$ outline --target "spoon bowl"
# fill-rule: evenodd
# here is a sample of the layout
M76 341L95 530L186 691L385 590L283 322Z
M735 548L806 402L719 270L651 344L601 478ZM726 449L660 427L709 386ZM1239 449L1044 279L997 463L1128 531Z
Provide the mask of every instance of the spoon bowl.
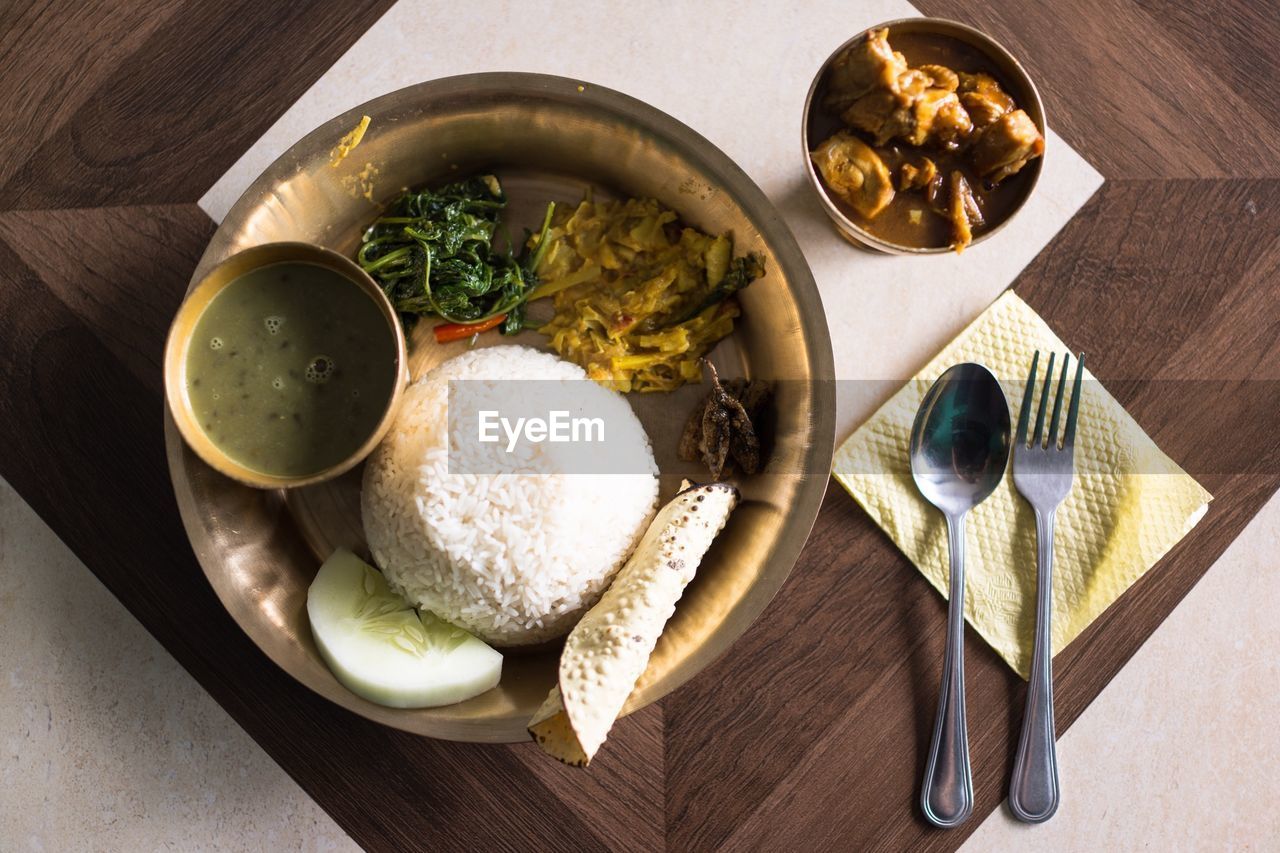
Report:
M986 367L975 363L962 363L946 370L925 395L914 423L910 443L910 458L913 477L923 496L946 514L962 513L988 498L1003 477L1010 451L1011 422L1006 398L997 380Z
M965 515L989 496L1003 479L1010 451L1010 417L1006 398L996 378L982 364L962 363L946 370L925 395L914 423L910 443L910 461L914 480L923 496L946 515L950 556L948 626L938 710L921 793L921 808L927 820L940 827L951 828L962 824L973 812L973 795L967 736L963 665Z

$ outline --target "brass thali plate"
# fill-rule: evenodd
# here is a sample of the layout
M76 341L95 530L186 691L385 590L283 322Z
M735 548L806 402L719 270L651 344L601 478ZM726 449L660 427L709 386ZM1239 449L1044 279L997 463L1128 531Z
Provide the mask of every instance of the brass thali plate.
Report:
M218 228L191 279L198 283L213 266L241 249L267 242L308 241L350 255L363 229L400 190L488 170L500 176L510 198L506 219L514 236L537 221L547 200L576 202L590 188L597 196L654 197L706 232L732 232L736 253L761 252L767 274L740 294L743 311L736 333L717 347L713 359L723 373L773 379L776 389L772 452L765 472L738 481L744 498L678 606L625 710L634 711L664 696L711 664L747 628L783 584L808 536L826 488L833 453L835 400L831 343L818 291L798 245L780 215L747 175L705 139L667 114L620 93L561 77L495 72L430 81L380 97L326 123L295 144L251 185ZM372 704L339 685L319 656L306 619L305 593L322 559L338 544L365 553L359 518L360 467L335 481L286 491L255 490L215 472L186 447L166 409L166 446L175 493L193 549L214 589L234 619L275 663L317 693L369 719L421 735L461 741L506 742L528 739L525 725L554 683L560 645L506 654L500 686L467 702L435 709L399 710ZM705 470L676 459L675 441L683 421L705 388L690 385L674 393L629 396L650 435L662 475L662 497L671 497L681 476L705 477ZM410 339L410 368L413 376L466 348L464 343L436 345L427 322L418 324ZM361 144L335 168L329 152L363 114L373 119ZM547 338L529 330L513 339L485 334L481 345L513 343L542 347Z

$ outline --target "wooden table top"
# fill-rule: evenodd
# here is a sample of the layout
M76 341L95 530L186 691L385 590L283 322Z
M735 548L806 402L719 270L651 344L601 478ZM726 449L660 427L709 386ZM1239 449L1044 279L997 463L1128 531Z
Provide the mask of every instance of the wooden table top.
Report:
M929 829L915 806L942 660L945 603L840 488L831 488L809 544L782 593L729 653L676 694L618 724L596 764L586 773L557 765L530 745L463 745L412 737L369 723L315 697L274 667L233 624L212 593L188 546L172 496L162 442L160 361L165 330L214 225L194 202L390 4L385 0L314 3L172 0L46 4L20 0L0 13L0 289L0 472L118 598L239 722L358 842L372 849L778 848L801 839L816 847L954 849L1004 797L1021 711L1022 682L972 633L967 674L978 816L952 833ZM1021 275L1014 287L1052 326L1087 352L1102 380L1161 446L1217 496L1204 522L1055 660L1058 731L1072 723L1280 485L1280 173L1279 20L1274 10L1242 0L1067 3L1001 0L979 10L953 0L922 0L922 11L977 24L1027 59L1057 131L1107 177L1102 189Z

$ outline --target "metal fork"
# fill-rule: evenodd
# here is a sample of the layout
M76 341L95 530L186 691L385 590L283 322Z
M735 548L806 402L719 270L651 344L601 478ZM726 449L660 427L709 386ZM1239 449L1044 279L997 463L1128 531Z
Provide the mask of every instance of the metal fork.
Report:
M1053 544L1056 509L1071 490L1073 478L1073 452L1083 375L1084 354L1080 353L1060 448L1058 427L1070 358L1068 353L1064 357L1046 440L1044 430L1046 408L1054 375L1054 356L1051 352L1033 431L1027 436L1040 352L1036 351L1031 364L1016 431L1013 460L1013 485L1035 510L1037 541L1037 597L1035 642L1023 722L1009 793L1009 806L1018 819L1036 824L1048 820L1057 810L1059 798L1052 691L1052 660L1051 625Z

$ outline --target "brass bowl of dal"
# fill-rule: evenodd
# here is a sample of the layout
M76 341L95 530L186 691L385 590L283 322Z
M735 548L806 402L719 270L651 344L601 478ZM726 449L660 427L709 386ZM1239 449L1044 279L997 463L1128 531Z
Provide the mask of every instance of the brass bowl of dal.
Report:
M600 197L651 197L679 212L686 222L710 233L732 232L737 253L760 252L767 274L739 294L742 308L736 331L712 353L721 371L775 381L773 449L766 470L738 481L743 498L679 603L623 713L649 705L700 673L741 635L781 587L808 537L828 483L834 443L834 370L830 338L816 284L795 239L777 211L745 173L704 138L664 113L622 93L568 79L535 74L495 73L448 78L420 84L375 99L319 127L288 150L253 183L222 222L192 277L198 283L222 260L255 244L283 241L316 242L350 258L365 227L402 188L436 184L479 171L498 174L510 200L505 215L514 234L539 220L548 199L576 202L589 187ZM193 548L212 586L234 619L272 660L304 685L357 714L409 732L458 741L511 742L529 739L526 725L555 682L560 641L523 651L506 650L499 687L457 705L404 711L367 702L340 685L320 658L306 617L306 592L321 561L339 545L366 554L360 515L360 469L317 486L275 491L254 490L218 473L188 448L170 416L165 433L173 485ZM660 500L670 499L683 476L706 479L706 469L677 459L678 431L707 386L688 385L673 393L632 394L627 398L648 432L660 470ZM409 366L413 377L466 348L466 343L436 345L427 320L412 329ZM373 119L361 143L335 168L329 151L364 115ZM514 342L544 349L547 337L528 330L512 339L482 334L479 346ZM373 182L353 187L360 173Z
M407 377L408 358L404 331L392 305L379 286L354 261L329 249L302 242L280 242L252 246L218 263L190 289L169 330L164 359L166 402L173 421L188 446L210 467L246 485L266 489L291 488L317 484L346 473L366 458L390 429ZM352 377L351 383L311 382L305 374L304 361L321 360L329 370L347 359L334 355L333 342L316 344L306 350L292 324L256 330L258 343L268 342L277 356L289 359L277 365L281 377L257 377L257 383L227 383L220 398L204 399L214 377L198 375L207 365L199 359L218 359L221 368L239 370L241 376L256 366L245 363L256 355L247 346L241 354L232 340L195 338L208 327L212 309L245 289L274 285L277 271L284 278L323 275L324 279L293 281L292 288L314 304L318 285L340 300L348 324L356 313L381 351L376 377ZM289 412L279 398L295 389L327 392L331 401L342 383L355 385L340 403L361 407L363 416L349 435L337 435L332 414L323 418L313 409L304 423L301 412ZM228 442L243 435L250 419L292 441L302 465L277 466L282 454L279 447L262 447L256 460L235 452ZM206 420L212 417L228 418L233 409L240 417L226 426ZM262 401L254 394L259 388L274 399ZM281 385L280 392L269 386L274 381Z

